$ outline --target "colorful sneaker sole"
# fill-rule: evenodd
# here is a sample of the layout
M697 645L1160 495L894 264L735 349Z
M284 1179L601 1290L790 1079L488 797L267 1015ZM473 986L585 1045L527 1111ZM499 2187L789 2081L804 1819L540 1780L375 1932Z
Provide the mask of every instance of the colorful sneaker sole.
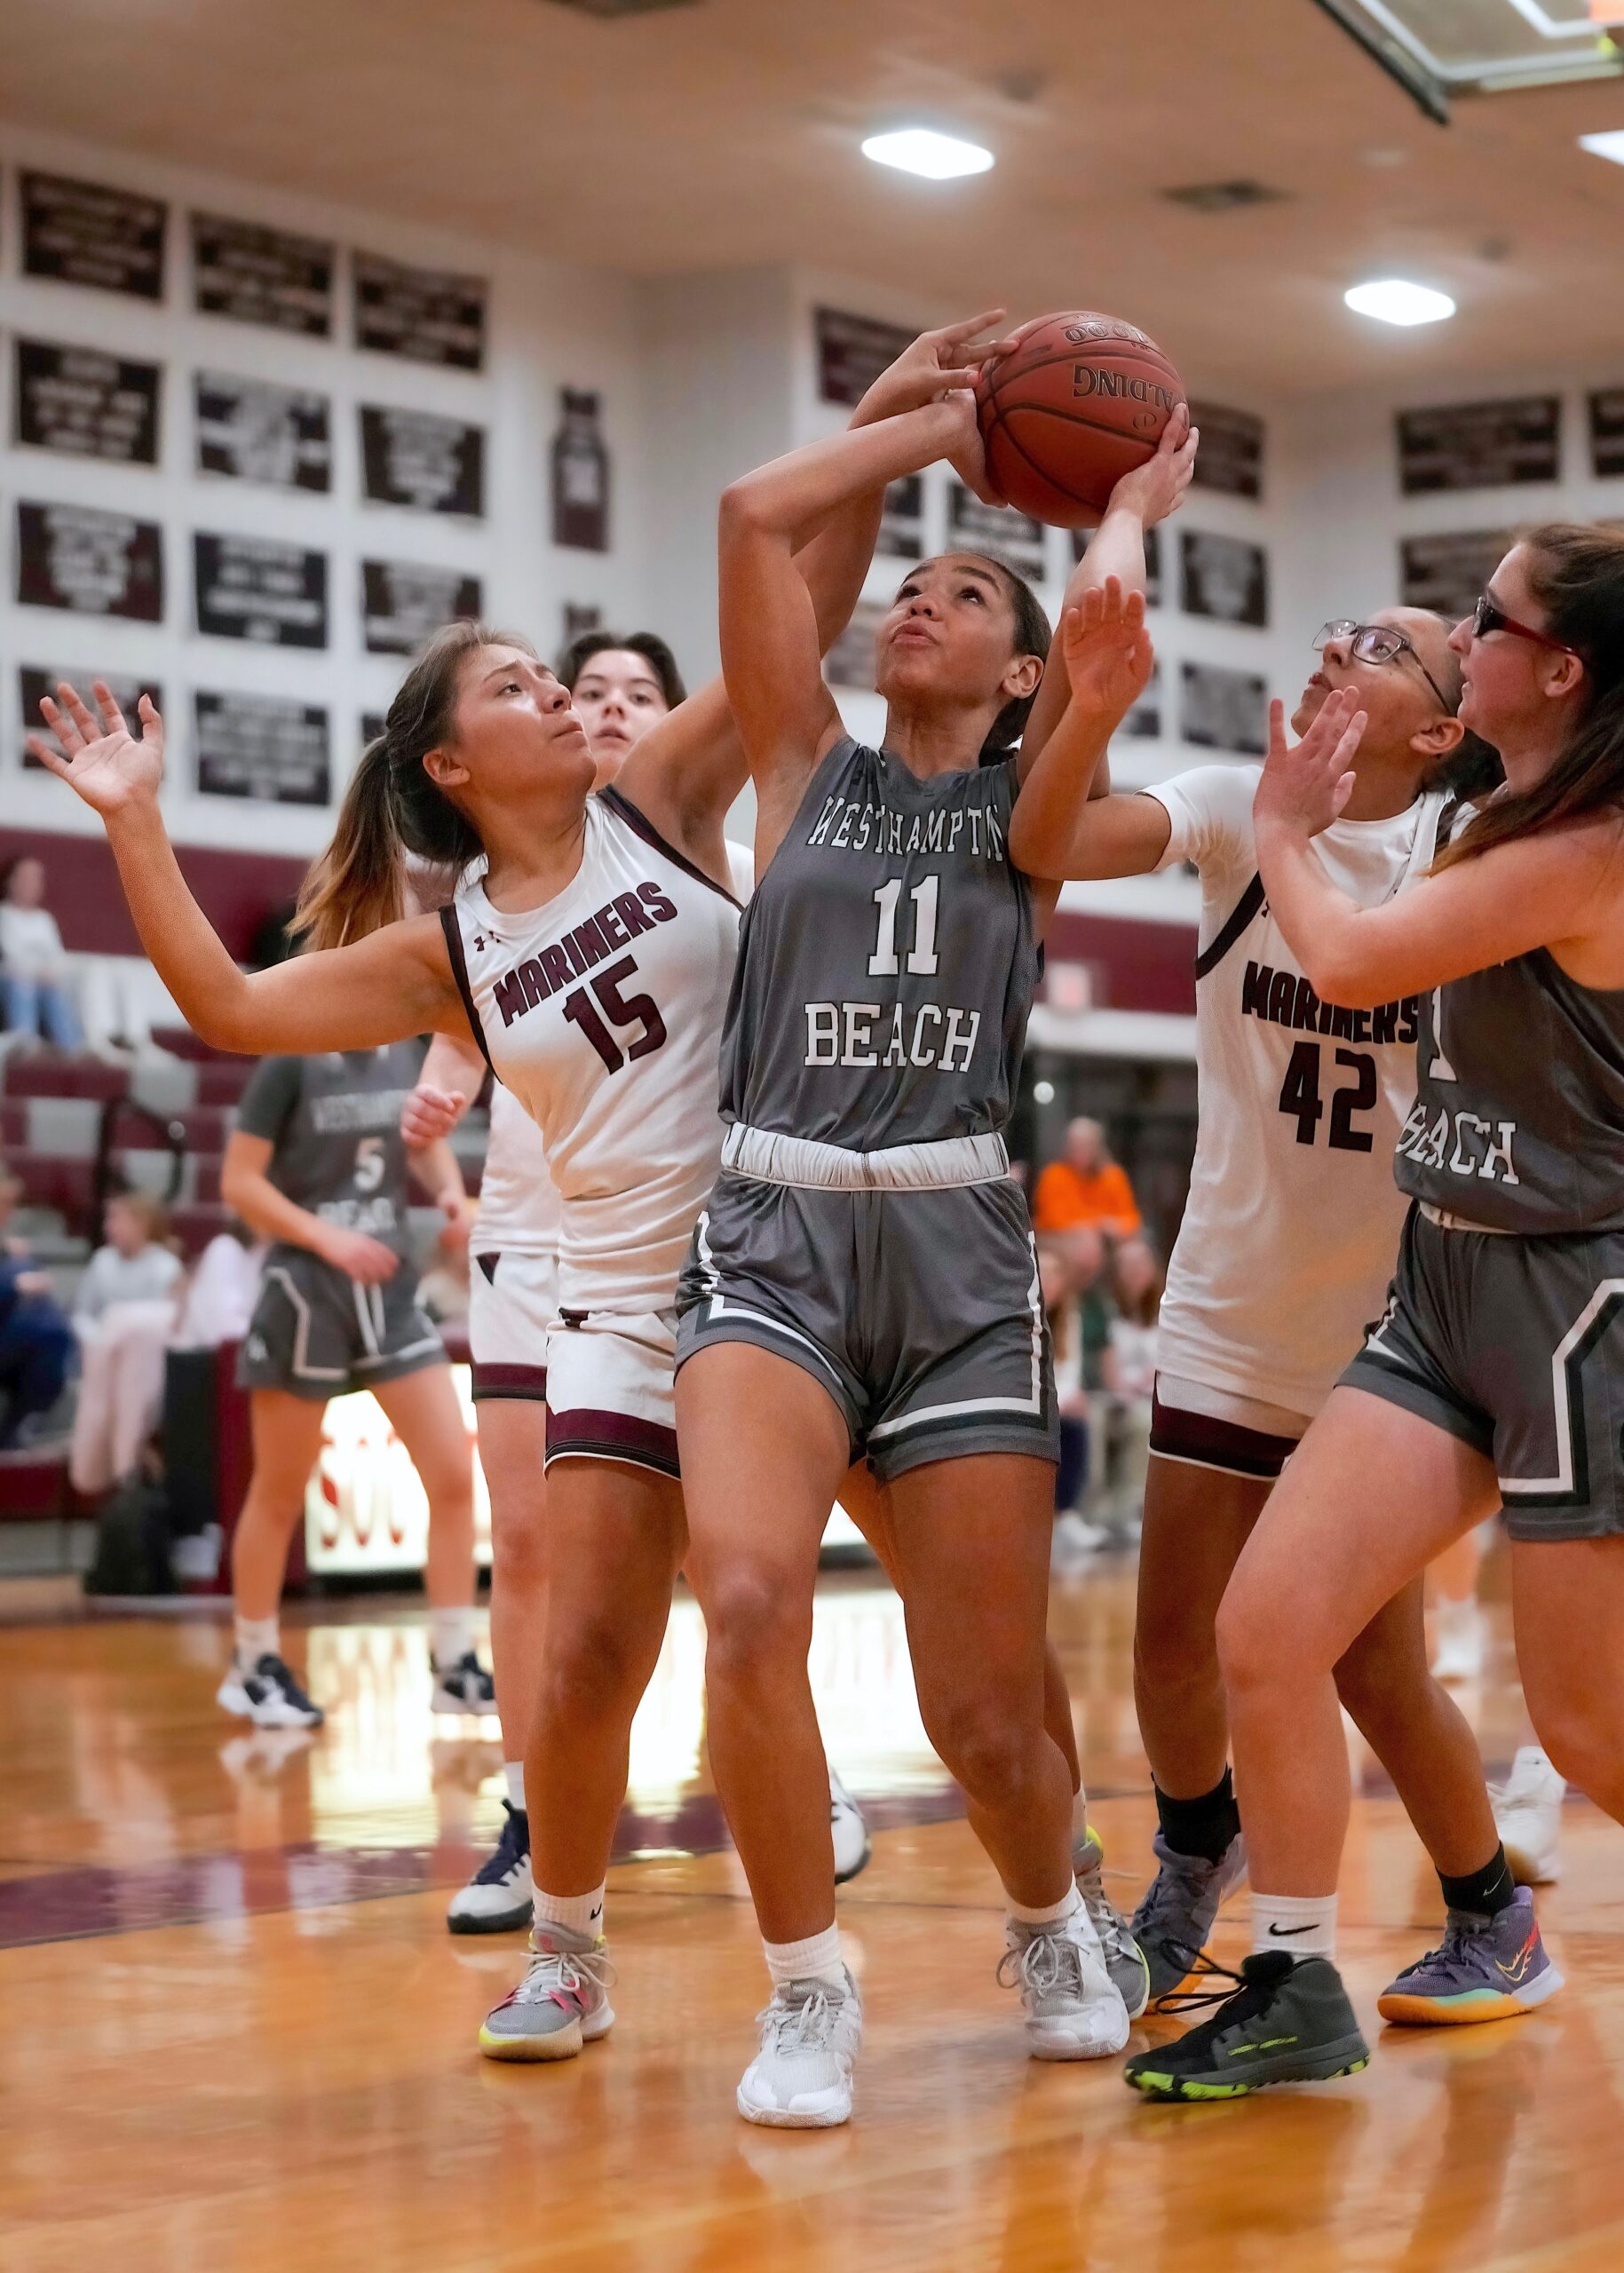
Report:
M1254 2070L1245 2081L1212 2081L1145 2068L1125 2071L1125 2079L1130 2087L1151 2099L1170 2102L1227 2100L1252 2095L1264 2088L1292 2083L1328 2081L1359 2073L1369 2066L1371 2055L1359 2039L1358 2052L1350 2056L1348 2047L1332 2047L1311 2059L1283 2061L1265 2074Z
M1472 2025L1515 2017L1535 2010L1564 1986L1564 1976L1551 1965L1534 1981L1516 1991L1501 1992L1487 1987L1441 1997L1419 1996L1396 1991L1384 1992L1377 2001L1377 2010L1383 2019L1398 2024L1427 2025Z
M577 2056L586 2044L600 2040L612 2028L615 2016L606 2003L591 2015L573 2021L560 2030L535 2036L514 2036L494 2031L483 2024L478 2034L480 2052L492 2060L524 2063L556 2061Z

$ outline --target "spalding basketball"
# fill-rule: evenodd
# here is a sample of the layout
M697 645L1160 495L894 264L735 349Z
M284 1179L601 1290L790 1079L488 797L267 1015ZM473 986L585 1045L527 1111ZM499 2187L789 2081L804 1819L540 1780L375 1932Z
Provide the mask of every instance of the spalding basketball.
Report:
M991 482L1008 504L1048 524L1073 527L1097 520L1118 479L1153 456L1167 422L1185 398L1179 374L1155 343L1131 324L1098 313L1076 312L1036 319L1014 334L1015 348L980 374L977 386L979 421Z

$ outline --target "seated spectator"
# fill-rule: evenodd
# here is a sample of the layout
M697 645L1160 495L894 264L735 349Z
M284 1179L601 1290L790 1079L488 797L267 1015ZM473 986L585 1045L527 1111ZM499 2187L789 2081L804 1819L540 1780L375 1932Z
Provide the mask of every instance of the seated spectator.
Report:
M22 1185L0 1160L0 1450L12 1450L29 1440L31 1430L58 1402L70 1371L75 1344L72 1327L54 1299L49 1275L32 1257L24 1242L11 1236L7 1228L22 1195Z
M107 1243L95 1252L85 1271L75 1303L75 1323L81 1347L82 1381L68 1467L76 1491L95 1497L135 1472L161 1408L166 1354L175 1320L181 1263L167 1241L167 1218L162 1204L146 1192L131 1192L109 1198L104 1219Z
M82 1029L59 926L44 905L46 877L41 860L22 855L12 861L0 878L0 1000L6 1026L26 1035L44 1037L66 1051L81 1046Z
M1033 1224L1039 1235L1089 1228L1119 1240L1134 1238L1143 1232L1142 1219L1126 1174L1109 1156L1099 1121L1078 1117L1066 1126L1065 1157L1046 1166L1039 1176L1033 1203Z

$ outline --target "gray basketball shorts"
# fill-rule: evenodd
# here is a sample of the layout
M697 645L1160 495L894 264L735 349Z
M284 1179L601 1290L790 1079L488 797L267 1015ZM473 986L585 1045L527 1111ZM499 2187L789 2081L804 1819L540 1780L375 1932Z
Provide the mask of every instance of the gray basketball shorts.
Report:
M314 1401L374 1386L446 1360L445 1347L432 1321L417 1305L417 1276L408 1263L380 1286L360 1286L333 1266L298 1249L273 1248L264 1271L257 1302L238 1358L237 1385L249 1389L278 1389Z
M1624 1232L1531 1238L1442 1226L1412 1207L1386 1310L1341 1380L1416 1414L1493 1460L1511 1538L1525 1541L1573 1540L1624 1533Z
M1025 1197L1009 1178L935 1190L810 1190L724 1172L697 1226L678 1287L678 1368L698 1350L721 1342L745 1342L798 1365L829 1391L845 1419L853 1459L863 1454L882 1484L925 1463L978 1453L1021 1453L1057 1461L1059 1436L1050 1349Z

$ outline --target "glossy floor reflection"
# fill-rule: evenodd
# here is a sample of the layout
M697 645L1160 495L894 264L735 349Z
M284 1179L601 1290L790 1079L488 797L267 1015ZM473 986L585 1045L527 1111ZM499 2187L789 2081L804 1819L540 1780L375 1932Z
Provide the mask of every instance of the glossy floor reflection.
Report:
M637 2268L639 2271L1135 2268L1152 2273L1274 2273L1274 2268L1596 2269L1624 2264L1624 2084L1623 1836L1581 1801L1567 1808L1565 1878L1540 1905L1571 1987L1541 2016L1491 2029L1382 2036L1368 2074L1328 2090L1203 2110L1146 2109L1121 2087L1117 2066L1050 2068L1025 2061L1010 2000L992 1978L1001 1946L996 1889L918 1723L898 1604L880 1585L836 1577L820 1597L812 1671L831 1754L876 1825L874 1861L841 1902L869 2010L856 2122L844 2134L754 2132L731 2109L764 1986L749 1909L704 1768L701 1623L681 1603L633 1739L632 1790L610 1898L620 2024L579 2062L539 2072L491 2067L472 2050L479 2016L515 1976L518 1943L453 1941L442 1911L499 1811L496 1730L432 1719L424 1620L391 1602L316 1612L289 1632L289 1652L332 1715L316 1738L245 1732L211 1704L226 1634L218 1619L51 1620L39 1595L0 1634L0 1706L10 1737L0 1792L0 2071L7 2111L0 2172L0 2261L9 2273L53 2273L105 2257L123 2273L282 2273L296 2269ZM1052 1619L1073 1677L1083 1752L1123 1906L1140 1885L1153 1816L1129 1691L1132 1573L1109 1563L1057 1595ZM1344 1959L1368 2027L1377 1990L1440 1918L1436 1884L1394 1799L1367 1772L1343 1890ZM1489 1669L1463 1698L1497 1770L1518 1741L1521 1715L1500 1612ZM1220 1954L1242 1949L1239 1919L1220 1931Z

